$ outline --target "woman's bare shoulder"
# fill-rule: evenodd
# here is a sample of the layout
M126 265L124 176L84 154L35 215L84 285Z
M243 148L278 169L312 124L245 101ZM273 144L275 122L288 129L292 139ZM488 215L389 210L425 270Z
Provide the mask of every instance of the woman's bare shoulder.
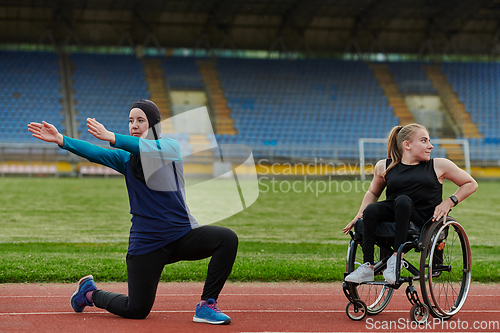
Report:
M385 172L386 168L386 163L387 159L382 159L377 162L374 168L375 169L374 171L376 175L381 175Z
M384 170L385 170L387 162L387 159L382 159L378 161L375 166L377 168L382 168L382 166Z

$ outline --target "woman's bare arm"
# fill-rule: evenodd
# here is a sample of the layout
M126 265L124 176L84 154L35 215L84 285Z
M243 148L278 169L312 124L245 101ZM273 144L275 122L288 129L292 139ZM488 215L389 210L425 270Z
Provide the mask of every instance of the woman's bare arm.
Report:
M436 173L439 180L447 179L455 183L458 187L457 191L454 194L458 200L458 202L461 202L477 190L478 186L477 182L468 173L461 169L453 162L445 158L434 158L434 165ZM444 221L449 211L454 205L453 201L449 198L445 198L435 209L433 216L433 221L439 220L442 216Z
M343 232L347 234L351 230L355 223L358 219L362 218L365 208L371 203L377 202L386 185L385 180L383 176L386 166L386 160L379 160L375 166L374 173L374 177L372 181L368 190L364 196L360 207L357 214L354 218L349 224L344 227Z

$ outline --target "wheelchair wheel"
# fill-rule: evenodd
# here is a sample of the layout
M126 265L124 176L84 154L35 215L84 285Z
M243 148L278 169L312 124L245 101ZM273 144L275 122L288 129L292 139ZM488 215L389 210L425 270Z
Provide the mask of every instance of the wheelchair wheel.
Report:
M346 313L351 320L358 321L363 320L367 313L367 308L364 302L359 300L354 300L354 304L353 302L349 302L346 307Z
M429 308L424 304L420 305L418 304L414 304L411 309L410 312L410 316L411 320L418 323L419 324L425 324L427 321L429 317Z
M384 283L384 279L382 273L375 274L375 284L359 284L352 288L353 297L362 301L366 304L366 313L369 315L375 315L380 313L387 307L394 292L394 289L390 288L385 285L380 284L376 284L376 282ZM362 243L352 240L351 240L348 251L347 260L347 269L349 273L356 269L356 263L363 263ZM381 252L383 252L382 257L386 257L388 254L376 246L375 249L375 261L379 261L381 256Z
M425 250L421 252L420 271L420 276L425 278L420 279L421 292L425 303L429 308L432 316L437 318L448 319L459 312L466 300L470 285L471 279L471 252L468 238L464 230L460 224L451 218L444 224L440 222L434 224L428 231L424 244Z

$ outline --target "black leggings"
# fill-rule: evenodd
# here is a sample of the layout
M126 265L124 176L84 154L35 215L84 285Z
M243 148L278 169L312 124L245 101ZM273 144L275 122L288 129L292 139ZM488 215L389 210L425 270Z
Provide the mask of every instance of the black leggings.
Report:
M363 213L363 226L364 230L363 241L363 245L364 263L368 262L374 265L374 256L375 234L377 223L382 222L390 222L395 221L395 234L394 247L396 251L407 239L408 230L410 221L420 227L425 223L424 219L414 210L413 201L408 195L400 195L394 200L387 200L369 204L365 209Z
M161 274L165 265L184 260L200 260L211 256L201 300L207 300L211 298L217 299L231 271L237 253L238 241L237 235L228 228L216 226L201 226L190 231L180 239L160 249L144 255L133 256L127 254L128 290L128 296L121 294L98 290L93 293L93 302L98 308L102 308L112 313L126 318L137 319L144 319L149 314L154 303L157 289Z

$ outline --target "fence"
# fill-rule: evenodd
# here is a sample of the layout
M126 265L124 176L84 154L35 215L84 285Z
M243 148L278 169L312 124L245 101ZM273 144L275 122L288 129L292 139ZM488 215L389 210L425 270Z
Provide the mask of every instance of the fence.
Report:
M74 177L86 175L101 175L108 176L118 174L114 170L91 163L86 160L60 148L54 144L38 143L34 144L18 143L0 143L0 172L1 176L12 174L41 175L53 175L57 177L61 174ZM344 164L360 165L362 167L364 163L374 163L378 160L386 157L386 149L385 144L375 144L371 147L360 152L359 145L343 145L321 146L297 145L249 145L256 161L260 160L264 163L272 164L278 162L299 163L315 161L315 163ZM466 159L464 167L470 170L471 166L485 167L490 166L496 167L500 166L500 160L490 159L494 152L498 152L499 145L492 145L480 148L475 147L471 149L479 158ZM432 157L446 157L446 150L436 145L432 153ZM444 143L437 140L433 140L433 144ZM362 145L371 145L365 141Z

